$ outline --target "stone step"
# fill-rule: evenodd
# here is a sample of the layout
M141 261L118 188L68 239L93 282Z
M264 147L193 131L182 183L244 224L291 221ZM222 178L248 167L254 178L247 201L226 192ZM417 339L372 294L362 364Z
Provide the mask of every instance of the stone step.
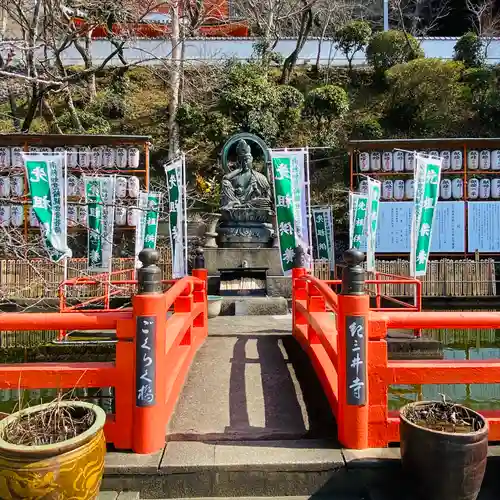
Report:
M129 492L121 491L123 492L115 491L101 491L98 496L97 500L140 500L140 492Z
M221 309L221 316L255 316L278 315L286 315L289 313L288 302L284 297L223 297Z

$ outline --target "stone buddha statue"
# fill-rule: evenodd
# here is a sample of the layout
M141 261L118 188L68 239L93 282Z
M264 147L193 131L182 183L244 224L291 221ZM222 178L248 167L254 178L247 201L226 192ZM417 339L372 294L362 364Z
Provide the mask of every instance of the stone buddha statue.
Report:
M237 164L235 169L223 177L221 195L221 210L248 209L267 210L271 210L271 189L267 177L256 170L252 168L253 160L250 147L245 140L241 139L238 143L237 148Z
M273 214L272 207L272 197L270 184L266 176L252 168L253 160L250 147L245 140L241 139L237 144L237 162L234 169L225 175L222 180L221 191L221 219L217 230L220 246L228 248L258 248L270 246L272 242L273 232L271 220Z

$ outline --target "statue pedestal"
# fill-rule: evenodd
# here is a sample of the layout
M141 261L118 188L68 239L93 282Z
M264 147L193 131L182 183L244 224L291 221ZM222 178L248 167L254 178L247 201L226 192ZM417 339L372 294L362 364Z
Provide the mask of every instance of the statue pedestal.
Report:
M220 224L217 229L219 240L219 247L226 248L269 248L272 244L272 240L274 232L272 225L268 221L273 212L265 209L243 208L232 208L234 209L222 210L222 219Z

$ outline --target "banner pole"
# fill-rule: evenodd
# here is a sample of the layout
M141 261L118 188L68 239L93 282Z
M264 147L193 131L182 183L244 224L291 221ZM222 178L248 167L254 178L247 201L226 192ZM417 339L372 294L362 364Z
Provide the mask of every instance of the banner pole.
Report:
M308 235L309 266L312 271L313 268L313 259L312 236L312 225L311 202L311 192L310 171L309 150L308 146L305 148L306 152L306 161L307 183L307 204L308 224L309 228Z
M188 255L187 232L187 190L186 167L186 156L184 152L182 154L182 173L183 195L183 210L184 214L183 229L183 235L184 257L184 275L186 276L188 273Z

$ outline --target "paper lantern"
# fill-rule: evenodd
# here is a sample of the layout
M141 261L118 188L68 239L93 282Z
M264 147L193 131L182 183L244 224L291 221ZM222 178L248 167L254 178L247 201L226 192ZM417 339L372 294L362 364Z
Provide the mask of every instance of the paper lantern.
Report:
M361 172L368 172L370 169L370 157L369 153L364 152L359 154L359 168ZM132 168L131 165L130 168Z
M128 153L126 148L122 147L118 147L115 151L115 160L117 168L121 169L125 169L127 168L128 160Z
M449 200L450 199L452 195L452 191L451 182L449 179L442 179L440 185L440 194L441 198L445 200Z
M103 165L103 147L101 146L94 146L91 151L91 155L90 164L92 168L96 169L100 169Z
M67 217L68 227L72 227L76 226L77 222L77 206L73 204L68 204L67 209Z
M486 199L490 198L491 194L491 183L490 179L485 178L480 180L479 195L481 199Z
M106 146L105 146L103 150L103 167L108 169L112 169L115 168L115 152L114 148Z
M498 178L496 178L491 181L491 197L495 199L499 199L500 197L500 179Z
M128 195L132 198L137 198L139 194L140 188L140 182L139 178L135 176L132 176L128 178L128 183L127 181L128 187Z
M392 171L393 169L393 154L390 152L383 152L382 155L382 170L386 172Z
M463 154L461 150L455 150L452 152L451 161L451 169L457 171L458 171L462 170L463 166Z
M443 151L442 150L440 155L442 160L442 170L449 170L451 167L451 152L447 150Z
M405 181L405 193L404 195L405 199L409 200L413 200L414 198L414 187L415 183L414 179L409 179Z
M24 221L24 207L21 205L11 205L10 208L10 222L12 226L16 227L20 227L23 225Z
M359 192L362 194L368 194L368 182L367 180L363 180L359 182Z
M491 169L496 170L500 170L500 150L493 150L491 154Z
M125 226L127 222L127 210L125 207L121 206L117 206L115 209L115 222L117 226Z
M482 150L480 153L479 168L482 170L490 170L491 166L491 152L488 150Z
M68 168L76 168L79 166L78 151L78 147L74 146L70 146L66 148L67 154L67 164Z
M129 207L127 211L127 225L131 227L135 227L137 225L138 215L138 211L139 209L135 207Z
M34 227L39 227L39 222L34 210L33 207L30 207L29 212L29 223L30 227L36 228Z
M429 158L436 159L440 159L440 156L439 151L435 150L431 150L430 152L429 150Z
M86 227L88 222L88 207L85 205L79 205L78 208L78 223L83 226Z
M382 183L382 198L388 200L392 200L393 196L394 185L392 180L387 180Z
M10 149L9 147L0 147L0 169L5 169L10 168L11 164Z
M68 177L67 184L68 188L67 195L71 197L80 195L79 194L78 178L77 177L73 175L69 175Z
M468 151L468 156L467 165L468 169L473 170L477 170L479 167L479 152L475 150L470 150L472 151Z
M11 163L12 167L17 168L22 168L24 167L24 163L22 155L23 151L23 148L17 146L11 148Z
M397 151L393 153L393 170L396 172L400 172L404 171L404 162L405 160L404 153L400 151Z
M396 180L394 181L393 190L393 195L394 199L399 201L404 199L405 193L405 181L403 180Z
M0 205L0 227L6 227L10 225L10 221L11 209L10 205Z
M119 198L125 198L127 194L127 178L123 177L117 177L116 180L116 197Z
M17 174L10 177L10 187L11 195L14 196L22 196L24 193L24 179L25 179L24 175L20 174Z
M458 200L463 198L464 191L463 186L463 180L460 178L454 178L452 182L452 195L453 199Z
M471 199L477 199L479 196L479 180L476 178L472 178L468 180L468 198Z
M139 149L135 147L130 147L132 148L128 148L128 165L129 169L136 170L139 168L140 158L140 153Z
M43 155L47 156L52 154L53 152L52 148L45 146L43 146L39 148L40 152L42 152Z
M81 198L85 198L86 194L85 189L85 182L83 177L79 177L78 180L77 184L78 190L77 188L77 193Z
M78 148L78 157L79 165L83 168L89 168L91 165L91 161L92 151L90 147L91 146L82 146Z
M11 182L10 177L6 176L0 176L0 198L9 198L10 196L10 190Z
M375 172L381 170L381 153L379 152L372 152L370 156L370 162L371 170Z
M414 171L415 165L415 154L412 152L409 152L405 153L405 170L408 171Z

